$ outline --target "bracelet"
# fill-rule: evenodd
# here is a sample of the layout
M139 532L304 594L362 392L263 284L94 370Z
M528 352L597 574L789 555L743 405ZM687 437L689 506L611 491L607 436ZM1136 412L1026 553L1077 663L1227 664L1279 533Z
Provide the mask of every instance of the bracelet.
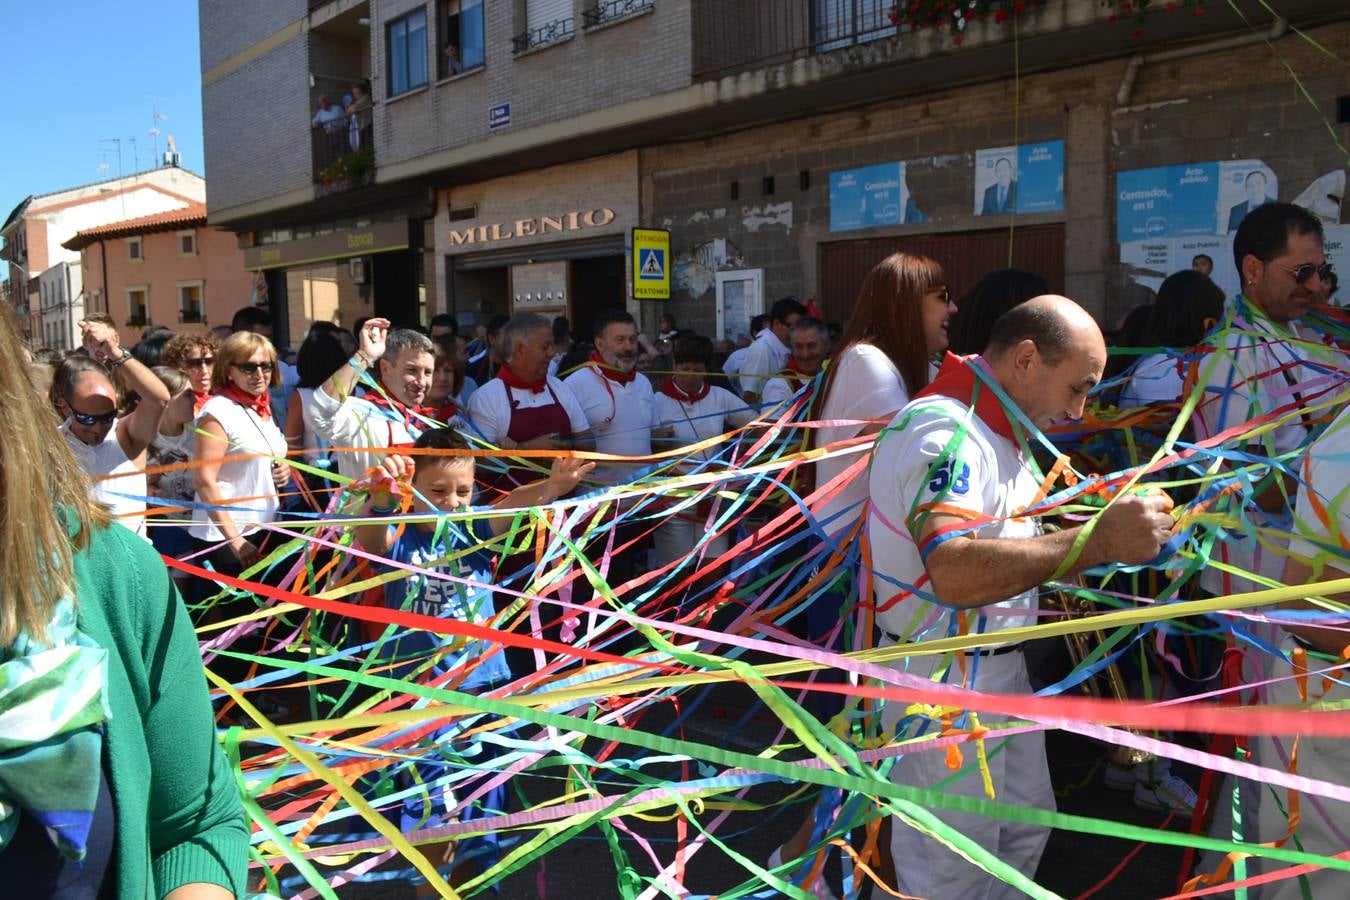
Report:
M348 361L348 364L357 369L362 371L370 369L371 361L358 349Z
M133 357L132 353L129 350L123 349L121 354L117 359L108 361L108 366L110 370L115 370L123 365Z
M372 505L370 512L375 515L384 516L389 515L398 511L398 506L383 507L379 507Z

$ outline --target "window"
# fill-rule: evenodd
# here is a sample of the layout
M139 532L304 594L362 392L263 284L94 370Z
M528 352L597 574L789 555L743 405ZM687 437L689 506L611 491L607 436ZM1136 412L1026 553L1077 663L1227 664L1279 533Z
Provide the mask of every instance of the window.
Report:
M888 0L812 0L812 11L815 52L825 52L896 35L899 29L892 23L889 12L893 4Z
M524 0L525 26L524 32L513 39L514 53L521 53L537 47L559 42L570 39L573 35L572 0Z
M179 321L185 323L194 323L203 321L204 308L203 304L204 284L200 281L194 282L181 282L177 284L180 301L180 312Z
M179 256L195 256L197 253L197 242L195 230L178 232L179 252Z
M425 9L420 9L390 23L387 27L386 53L389 95L394 96L425 85L428 79L427 64L427 26Z
M127 259L133 261L139 261L143 260L143 246L141 237L131 237L126 239L127 249Z
M126 288L128 304L128 319L126 325L131 326L143 326L147 324L148 318L148 286L143 286Z
M484 40L484 19L483 0L439 0L437 5L440 41L438 57L438 78L445 78L483 66L485 61Z

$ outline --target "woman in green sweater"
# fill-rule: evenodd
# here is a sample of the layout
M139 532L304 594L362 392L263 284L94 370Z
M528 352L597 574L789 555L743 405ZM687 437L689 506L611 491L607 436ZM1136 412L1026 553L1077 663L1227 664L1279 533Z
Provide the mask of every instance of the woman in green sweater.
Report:
M197 642L183 605L154 549L125 528L110 524L107 511L89 500L87 481L28 378L21 344L7 316L0 312L0 406L10 424L0 442L0 883L6 896L42 898L170 898L174 900L218 900L243 894L249 834L236 784L216 738Z

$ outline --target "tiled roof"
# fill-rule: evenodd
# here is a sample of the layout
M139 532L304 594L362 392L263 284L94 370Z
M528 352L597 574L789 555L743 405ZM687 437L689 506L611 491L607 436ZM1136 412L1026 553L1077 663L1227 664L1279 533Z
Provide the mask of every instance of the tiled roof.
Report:
M77 251L100 240L139 235L206 225L207 209L204 204L194 203L185 207L103 225L81 231L62 244L67 249Z

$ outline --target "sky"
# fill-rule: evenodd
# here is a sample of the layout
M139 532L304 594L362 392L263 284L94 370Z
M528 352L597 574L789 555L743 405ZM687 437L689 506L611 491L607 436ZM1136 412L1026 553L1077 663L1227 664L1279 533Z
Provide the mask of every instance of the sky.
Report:
M154 164L153 127L159 127L158 146L162 156L169 134L174 137L184 167L203 174L199 40L196 0L125 0L119 4L95 0L0 0L0 13L7 36L3 52L13 91L5 119L11 131L0 144L0 222L23 198L118 176L119 161L116 139L120 139L122 175ZM165 119L154 121L156 109Z

